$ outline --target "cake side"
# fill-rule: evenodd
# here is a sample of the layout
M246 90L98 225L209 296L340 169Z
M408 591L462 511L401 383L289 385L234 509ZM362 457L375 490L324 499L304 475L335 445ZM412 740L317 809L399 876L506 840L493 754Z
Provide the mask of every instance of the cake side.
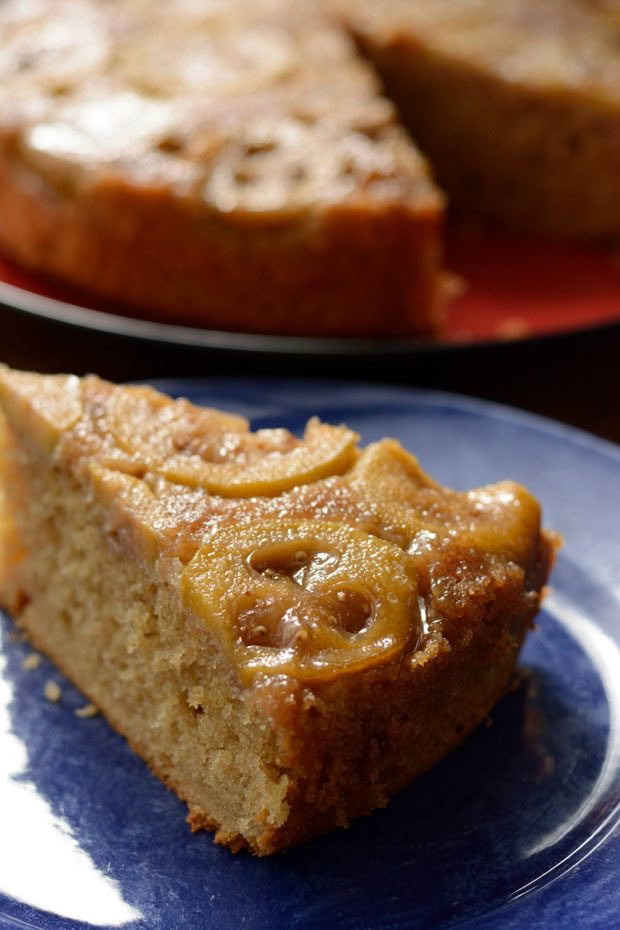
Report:
M0 13L0 35L7 50L0 67L4 97L0 131L0 244L20 262L162 319L239 330L323 335L424 332L435 328L445 292L441 271L442 196L432 183L427 165L398 124L369 67L357 59L346 35L321 16L312 2L289 7L276 0L241 2L203 9L155 0L139 5L120 0L100 6L83 0L69 4L49 2L31 12L8 2ZM72 54L79 42L85 43L83 57Z
M0 228L0 245L23 266L67 281L126 306L132 315L174 323L271 334L341 336L399 335L433 332L438 324L450 289L441 271L441 216L433 204L418 210L396 203L382 205L344 204L322 211L320 216L293 218L261 231L260 221L237 228L216 215L198 216L165 190L140 190L116 178L76 201L59 195L29 168L6 158L0 170L0 209L5 220Z
M578 0L540 4L526 0L503 0L498 4L475 0L410 3L394 0L379 5L363 0L335 0L335 7L378 70L408 129L432 164L453 205L466 213L483 215L511 226L558 237L601 238L619 235L620 182L616 168L620 154L620 101L616 52L620 23L612 5L584 3Z
M14 514L24 547L35 556L25 559L8 573L9 583L0 586L0 602L8 608L36 647L45 652L88 697L166 784L187 802L195 817L209 811L209 826L218 832L219 840L235 848L245 844L257 849L264 830L282 825L288 816L286 772L277 766L274 735L248 702L214 639L191 623L180 597L179 582L182 566L178 559L148 559L143 550L129 544L112 512L102 506L86 481L57 466L30 445L19 442L14 449L7 486L11 502L17 485L26 488L19 511Z
M437 762L481 722L508 685L519 649L536 611L553 556L553 539L540 531L540 508L525 490L509 482L465 494L443 489L394 441L379 442L363 451L325 456L325 445L346 450L353 434L331 426L318 443L310 427L303 442L278 429L251 434L242 419L170 401L148 389L116 388L94 379L45 378L0 371L0 401L10 421L13 452L4 458L8 495L27 555L7 573L0 598L37 644L57 662L156 771L188 803L191 826L217 830L218 841L265 855L337 826L386 803L390 795ZM216 470L220 483L234 459L238 492L224 497L206 489ZM312 454L315 471L301 470L299 460ZM264 494L251 496L250 472ZM290 485L292 462L301 482ZM271 485L261 471L269 461ZM315 472L319 447L323 472Z
M0 602L8 609L16 613L23 605L20 600L19 585L17 578L19 567L26 554L16 522L16 515L22 509L24 488L15 484L13 469L10 464L15 455L13 439L3 413L0 412Z

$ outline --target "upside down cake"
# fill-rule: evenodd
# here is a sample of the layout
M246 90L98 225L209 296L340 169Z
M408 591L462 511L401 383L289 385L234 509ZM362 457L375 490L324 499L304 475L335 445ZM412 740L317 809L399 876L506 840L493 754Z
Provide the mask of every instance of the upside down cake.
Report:
M428 332L436 325L444 290L440 251L443 198L430 179L427 164L397 122L393 105L383 97L371 67L358 57L347 34L323 15L315 0L105 0L5 0L0 6L0 245L27 268L49 273L167 321L258 332L323 335Z
M0 246L24 266L77 284L134 312L174 322L258 332L325 335L430 333L438 327L449 287L441 269L443 195L433 182L422 151L457 208L545 234L578 238L617 237L620 232L620 83L617 51L620 19L614 0L299 0L5 0L0 6Z
M310 419L302 440L282 428L250 432L245 419L168 398L147 387L117 387L94 377L42 376L1 369L0 400L6 423L3 465L7 507L0 581L0 600L39 647L67 673L162 779L187 802L191 827L214 829L217 842L265 855L336 827L387 802L389 796L436 763L484 719L509 683L520 646L533 621L552 560L554 539L540 528L540 506L523 487L508 481L464 493L441 488L397 442L388 438L360 450L355 432Z

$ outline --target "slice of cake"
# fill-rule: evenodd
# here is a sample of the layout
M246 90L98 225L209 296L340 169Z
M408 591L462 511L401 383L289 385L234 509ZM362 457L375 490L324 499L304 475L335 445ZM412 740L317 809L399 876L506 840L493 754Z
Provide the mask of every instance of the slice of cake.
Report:
M620 63L618 52L620 37L620 9L616 0L387 0L326 0L343 18L377 66L406 123L455 205L469 212L485 214L503 222L557 236L584 237L618 236L620 229Z
M189 3L184 0L40 0L33 4L7 0L0 7L0 245L19 262L168 321L266 333L387 335L433 330L442 299L440 240L443 198L430 179L426 163L397 122L393 105L383 97L371 67L359 58L348 35L324 16L314 0L235 0Z
M146 387L117 387L93 377L43 376L0 369L0 405L4 412L3 486L6 492L0 598L35 644L57 663L170 787L188 802L191 827L215 829L217 842L265 855L333 828L386 803L389 796L436 763L484 719L508 685L519 649L536 613L552 559L553 539L540 529L540 507L525 489L509 481L462 494L440 487L396 441L387 439L360 450L352 430L311 420L301 440L282 428L250 432L244 419L170 399Z

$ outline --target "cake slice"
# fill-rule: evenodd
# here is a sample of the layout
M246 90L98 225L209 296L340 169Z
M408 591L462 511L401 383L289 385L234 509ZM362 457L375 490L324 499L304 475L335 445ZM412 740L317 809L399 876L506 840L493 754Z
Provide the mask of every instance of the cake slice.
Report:
M315 335L428 333L436 327L442 301L441 238L443 198L431 180L426 162L397 122L393 105L383 97L371 67L357 56L351 39L321 12L315 0L232 0L189 4L186 0L40 0L35 4L6 0L0 6L0 245L16 261L122 303L133 312L172 322L255 332Z
M31 638L75 682L161 778L188 803L190 826L215 830L217 842L265 855L329 830L386 803L390 795L435 764L483 720L508 686L519 649L536 613L552 560L553 538L540 529L540 506L525 489L509 481L461 494L439 486L396 441L387 439L361 449L351 429L310 421L301 440L283 429L251 431L243 418L170 399L147 387L118 387L94 377L42 376L0 368L0 405L4 413L3 487L6 493L0 599Z
M365 53L374 61L417 144L428 157L452 203L463 210L547 234L579 238L619 236L620 228L620 73L618 46L620 39L620 10L616 0L387 0L327 0L357 37Z

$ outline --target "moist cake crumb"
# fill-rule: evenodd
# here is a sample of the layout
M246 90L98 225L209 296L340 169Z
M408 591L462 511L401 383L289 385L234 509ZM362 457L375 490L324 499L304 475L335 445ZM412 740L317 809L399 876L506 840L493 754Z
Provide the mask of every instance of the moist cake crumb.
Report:
M83 718L92 718L98 714L98 709L93 703L89 703L74 710L75 717Z

